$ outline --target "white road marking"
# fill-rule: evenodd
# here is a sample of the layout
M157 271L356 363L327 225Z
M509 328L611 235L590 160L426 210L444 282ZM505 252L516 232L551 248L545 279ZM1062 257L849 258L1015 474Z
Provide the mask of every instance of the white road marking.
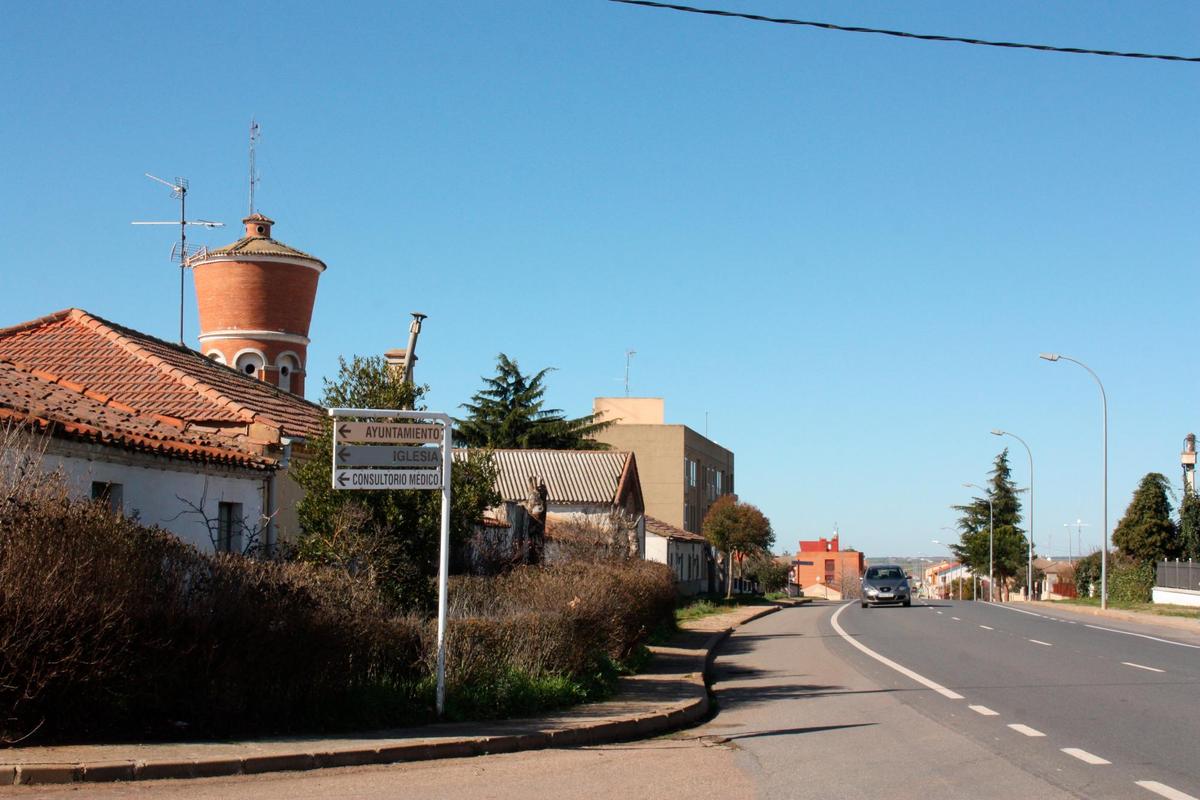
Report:
M986 630L995 630L992 627L980 624L979 627Z
M1096 765L1107 765L1112 763L1107 760L1079 748L1061 748L1061 751L1089 764Z
M1029 639L1030 642L1033 643L1044 646L1054 646L1050 643L1034 639Z
M952 620L957 621L961 621L961 619L957 617L952 617Z
M1044 737L1045 734L1032 728L1022 724L1009 724L1008 727L1026 736L1033 737Z
M1130 662L1120 662L1124 665L1140 669L1157 673L1164 673L1166 670L1161 669L1138 664Z
M838 616L852 603L845 603L831 616L831 625L840 636L850 644L872 658L949 699L957 700L964 699L963 696L905 667L870 649L847 634L838 622Z
M968 707L972 710L981 715L988 716L997 716L999 713L985 706L979 705L969 705Z
M1160 638L1144 634L1137 633L1104 627L1090 624L1086 624L1086 627L1104 631L1139 637L1163 643L1194 649L1200 649L1200 645L1189 644Z
M1012 607L1006 604L996 604L996 607L1015 612L1041 618L1046 618L1045 615L1025 610Z
M1142 781L1135 781L1136 785L1155 793L1170 800L1200 800L1200 799L1156 781Z

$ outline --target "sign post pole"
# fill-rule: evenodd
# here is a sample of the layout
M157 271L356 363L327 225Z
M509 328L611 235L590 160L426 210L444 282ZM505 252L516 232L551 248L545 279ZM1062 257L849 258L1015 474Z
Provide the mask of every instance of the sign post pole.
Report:
M450 531L453 420L448 414L404 410L335 408L328 411L333 420L332 486L336 490L442 489L439 548L436 692L436 709L439 719L444 713ZM383 445L436 445L440 448L440 472L429 468L439 460L434 453L435 448ZM389 420L393 422L341 422L340 418ZM414 420L414 424L398 423L394 420Z
M439 718L444 715L445 694L446 629L447 625L449 553L450 545L451 469L452 421L448 416L443 422L442 467L443 473L438 590L437 663L436 711Z

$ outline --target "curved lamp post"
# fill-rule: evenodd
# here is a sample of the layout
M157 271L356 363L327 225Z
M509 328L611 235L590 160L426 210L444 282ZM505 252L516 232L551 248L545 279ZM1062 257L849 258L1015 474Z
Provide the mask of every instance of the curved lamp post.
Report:
M1025 448L1028 454L1030 469L1029 527L1027 578L1027 598L1032 601L1032 550L1034 539L1034 470L1031 450L1026 442L1019 436L1014 433L997 429L992 429L991 434L999 436L1009 436L1020 442Z
M1101 594L1101 609L1107 609L1107 555L1109 531L1107 521L1107 402L1104 387L1098 375L1087 365L1071 357L1055 353L1042 353L1038 357L1052 362L1062 360L1069 361L1083 367L1093 378L1099 387L1102 400L1103 442L1103 533L1102 556Z
M964 483L963 486L967 488L976 488L982 491L989 505L989 565L988 588L988 602L993 602L993 592L994 580L993 576L994 566L994 505L989 491L983 487L973 483Z

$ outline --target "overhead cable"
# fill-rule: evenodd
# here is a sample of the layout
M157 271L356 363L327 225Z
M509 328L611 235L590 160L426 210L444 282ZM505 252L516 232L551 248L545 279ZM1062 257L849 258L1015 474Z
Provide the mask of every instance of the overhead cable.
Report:
M618 3L714 16L737 18L760 22L810 27L834 31L875 34L915 40L958 43L982 46L1043 51L1048 52L1123 58L1200 63L1200 57L1190 57L1177 55L1140 53L987 40L963 37L916 33L885 29L840 25L823 22L771 17L743 12L701 8L649 0L609 0Z

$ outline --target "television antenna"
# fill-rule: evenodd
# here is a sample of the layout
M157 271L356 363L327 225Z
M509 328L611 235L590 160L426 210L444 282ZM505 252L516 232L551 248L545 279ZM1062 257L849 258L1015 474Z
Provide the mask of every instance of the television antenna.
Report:
M256 187L260 180L260 176L256 168L256 143L261 137L260 127L252 116L249 132L249 215L253 215L255 211L255 195Z
M627 349L625 352L625 358L626 362L625 366L624 385L625 396L629 397L630 373L630 363L633 356L636 355L636 351L632 349Z
M172 197L180 200L180 217L178 222L154 221L132 221L132 225L180 225L180 240L171 249L171 260L180 262L179 345L184 346L184 269L207 256L207 249L203 247L188 247L186 233L188 224L210 228L224 227L224 223L205 220L186 220L186 197L188 189L187 178L177 177L172 182L148 173L143 173L149 178L172 189Z

